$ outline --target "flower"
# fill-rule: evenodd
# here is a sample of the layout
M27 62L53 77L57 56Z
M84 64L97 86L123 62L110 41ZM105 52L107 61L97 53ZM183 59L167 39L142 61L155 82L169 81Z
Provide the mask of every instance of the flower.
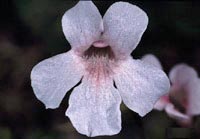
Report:
M36 65L32 70L31 75L31 84L37 98L45 104L46 108L57 108L61 102L66 93L80 81L80 85L74 88L69 100L69 106L65 114L70 118L73 125L79 133L89 136L110 135L117 134L121 129L121 120L120 105L122 100L128 108L136 112L141 116L143 116L152 110L157 100L169 90L169 80L163 71L139 60L133 60L130 54L135 49L141 38L147 26L148 18L144 11L134 5L124 2L118 2L113 4L107 11L103 18L103 20L98 10L91 1L81 1L72 8L66 12L62 18L62 26L64 34L72 47L70 51L45 60Z
M200 79L199 79L196 71L191 67L186 64L182 63L181 63L174 66L169 73L169 78L172 84L168 95L166 95L162 96L156 104L155 103L154 109L161 111L161 110L165 110L168 115L178 121L178 123L182 125L183 126L190 126L192 121L192 117L200 114L200 86ZM163 68L162 67L159 61L154 55L148 54L143 57L142 60L146 62L150 63L159 68Z

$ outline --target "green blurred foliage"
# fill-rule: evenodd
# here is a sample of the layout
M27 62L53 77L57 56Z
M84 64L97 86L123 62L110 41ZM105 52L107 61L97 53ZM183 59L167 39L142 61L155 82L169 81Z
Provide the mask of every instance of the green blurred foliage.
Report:
M0 138L3 139L12 139L11 131L8 129L10 128L0 127Z
M144 130L146 139L162 139L166 138L166 129L171 126L170 125L171 121L170 120L164 112L154 111L152 111L152 112L148 114L148 115L144 117L143 122L144 126Z
M51 51L63 51L66 46L67 42L64 37L64 35L62 31L61 22L62 15L70 8L74 6L77 2L78 1L67 1L61 0L57 1L49 0L21 0L15 0L15 4L19 13L20 18L30 27L33 34L42 38L48 46L48 50Z

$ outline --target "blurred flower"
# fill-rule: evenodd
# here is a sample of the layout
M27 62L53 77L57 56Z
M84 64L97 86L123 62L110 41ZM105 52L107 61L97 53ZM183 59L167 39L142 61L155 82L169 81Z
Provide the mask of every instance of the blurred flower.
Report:
M192 116L200 114L200 79L199 79L196 71L191 67L185 64L181 63L174 66L169 73L169 77L172 84L168 95L165 95L161 97L159 101L155 104L154 109L159 110L165 110L168 115L172 118L176 119L181 125L186 126L190 126L190 125L192 121ZM159 61L154 55L148 54L142 58L143 60L144 61L150 63L159 68L163 68L162 67Z
M169 91L169 80L163 71L139 60L133 60L130 54L135 49L141 38L147 26L148 20L146 13L136 6L125 2L118 2L113 4L107 11L102 20L102 18L96 6L90 1L80 1L79 3L65 13L62 19L62 23L63 31L72 48L69 52L52 57L41 62L34 67L31 73L31 81L34 92L37 98L43 102L47 108L57 108L61 102L66 93L81 80L80 86L75 87L69 99L69 106L66 112L66 114L70 119L77 131L88 136L109 135L117 134L121 129L121 115L120 110L121 98L126 106L140 115L143 116L152 110L155 102L163 95Z

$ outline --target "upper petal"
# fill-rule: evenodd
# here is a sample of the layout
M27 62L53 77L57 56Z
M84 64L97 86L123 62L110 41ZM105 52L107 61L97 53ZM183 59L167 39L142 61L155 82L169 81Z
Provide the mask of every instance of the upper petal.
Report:
M200 115L200 79L198 78L191 80L187 86L186 88L187 92L188 101L188 105L186 109L187 109L187 114L192 115Z
M35 94L37 98L45 104L46 108L57 108L61 102L67 91L77 84L80 81L84 71L83 68L82 64L78 59L78 58L72 51L69 52L61 54L58 55L45 60L36 65L32 70L31 75L31 84Z
M96 81L88 76L84 76L83 80L80 86L76 87L70 96L69 102L69 106L66 112L66 114L70 119L73 125L79 133L84 134L91 137L95 136L104 135L110 135L117 134L121 129L121 117L120 108L121 98L117 90L114 88L112 80L105 80L99 84L96 83Z
M62 26L64 34L66 38L74 49L81 52L87 49L94 41L98 40L100 36L103 29L102 20L102 18L98 10L92 1L79 1L76 5L65 13L62 18Z
M171 70L169 74L170 82L171 80L172 84L178 87L182 87L180 86L184 87L189 81L193 80L193 79L198 77L197 74L197 72L191 67L185 64L178 64L174 66Z
M103 37L106 41L112 48L117 56L121 58L123 58L130 54L136 47L141 39L142 35L146 29L148 22L148 18L146 14L143 10L136 6L126 2L116 2L109 8L103 18L104 28L104 32Z
M154 66L160 69L162 69L162 66L160 62L156 56L152 54L148 54L144 55L141 59L143 61L153 65Z
M141 116L143 116L149 112L153 109L154 105L158 99L169 91L170 85L169 81L165 73L161 70L151 65L139 60L134 60L130 57L128 60L121 62L121 64L120 68L116 71L116 75L114 76L114 80L116 83L117 88L118 88L124 102L130 109L136 112Z

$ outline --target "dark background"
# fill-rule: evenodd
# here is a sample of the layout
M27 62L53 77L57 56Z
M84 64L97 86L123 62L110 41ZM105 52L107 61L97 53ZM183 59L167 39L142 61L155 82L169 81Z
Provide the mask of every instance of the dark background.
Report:
M70 49L70 45L65 38L61 26L61 18L65 11L75 5L77 1L57 0L59 1L47 0L1 0L0 3L0 89L0 139L83 139L88 138L76 132L68 118L64 116L68 105L68 99L70 92L67 94L59 108L54 110L46 110L44 106L35 96L30 85L30 74L32 67L40 61L60 53L66 52ZM139 45L132 53L133 58L139 58L145 54L150 53L155 54L160 60L166 73L177 63L186 63L196 69L199 74L200 66L200 3L187 1L183 2L169 2L165 1L161 2L140 2L136 1L130 3L135 4L144 10L147 14L149 18L149 25ZM169 130L172 128L181 128L176 122L168 117L164 112L152 111L143 118L140 117L136 114L122 105L122 131L117 135L109 137L97 137L97 139L119 139L123 138L130 139L158 139L167 138ZM179 129L183 131L187 130L186 134L192 138L197 138L199 133L200 121L197 115L192 129ZM107 9L115 1L94 1L103 16Z

